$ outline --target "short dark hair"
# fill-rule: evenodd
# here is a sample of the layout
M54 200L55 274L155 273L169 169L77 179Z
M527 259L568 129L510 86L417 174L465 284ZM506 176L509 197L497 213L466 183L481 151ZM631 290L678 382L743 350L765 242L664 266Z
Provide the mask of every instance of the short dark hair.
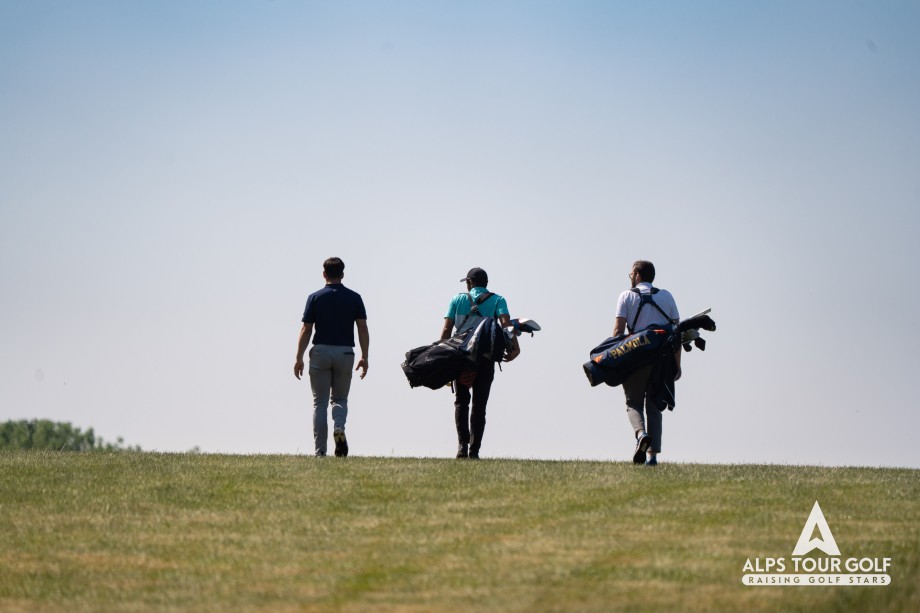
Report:
M344 274L344 263L339 257L330 257L324 261L323 268L327 278L338 279L342 278Z
M643 260L639 260L633 263L633 272L638 272L642 279L642 281L650 283L654 281L655 275L655 268L652 262Z

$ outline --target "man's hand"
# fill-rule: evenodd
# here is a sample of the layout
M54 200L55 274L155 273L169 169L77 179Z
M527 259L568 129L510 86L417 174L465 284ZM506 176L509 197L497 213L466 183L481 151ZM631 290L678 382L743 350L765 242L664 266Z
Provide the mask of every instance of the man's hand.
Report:
M302 358L298 358L295 363L294 368L294 374L297 379L300 380L303 374L304 368L304 363Z
M367 373L367 370L369 366L369 363L367 359L362 357L358 362L355 371L362 370L360 375L360 379L364 379Z

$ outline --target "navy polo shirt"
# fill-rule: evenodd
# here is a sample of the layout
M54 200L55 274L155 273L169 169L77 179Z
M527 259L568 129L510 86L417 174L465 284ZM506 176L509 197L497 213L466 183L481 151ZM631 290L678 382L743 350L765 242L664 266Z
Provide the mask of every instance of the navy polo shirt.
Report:
M323 289L311 294L307 300L302 322L314 325L313 343L317 344L355 347L354 326L356 320L366 320L366 310L360 295L339 283L326 285Z

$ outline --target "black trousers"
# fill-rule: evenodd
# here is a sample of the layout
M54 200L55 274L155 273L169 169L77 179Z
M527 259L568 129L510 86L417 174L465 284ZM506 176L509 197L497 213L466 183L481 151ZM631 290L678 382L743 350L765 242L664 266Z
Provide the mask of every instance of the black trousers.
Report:
M463 385L458 381L454 382L456 392L455 405L455 419L459 444L468 444L471 453L478 453L481 445L486 423L486 408L494 375L494 362L488 362L477 370L475 379L471 387ZM472 413L470 411L472 400Z

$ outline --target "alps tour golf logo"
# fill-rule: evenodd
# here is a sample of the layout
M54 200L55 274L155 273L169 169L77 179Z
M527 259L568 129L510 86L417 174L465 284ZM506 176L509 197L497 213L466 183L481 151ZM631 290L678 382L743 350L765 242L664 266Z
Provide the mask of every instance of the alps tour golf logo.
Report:
M818 502L816 500L790 558L760 558L748 559L744 566L743 584L753 586L887 586L892 582L888 572L891 566L891 558L843 557ZM824 556L805 557L816 550L820 551Z

